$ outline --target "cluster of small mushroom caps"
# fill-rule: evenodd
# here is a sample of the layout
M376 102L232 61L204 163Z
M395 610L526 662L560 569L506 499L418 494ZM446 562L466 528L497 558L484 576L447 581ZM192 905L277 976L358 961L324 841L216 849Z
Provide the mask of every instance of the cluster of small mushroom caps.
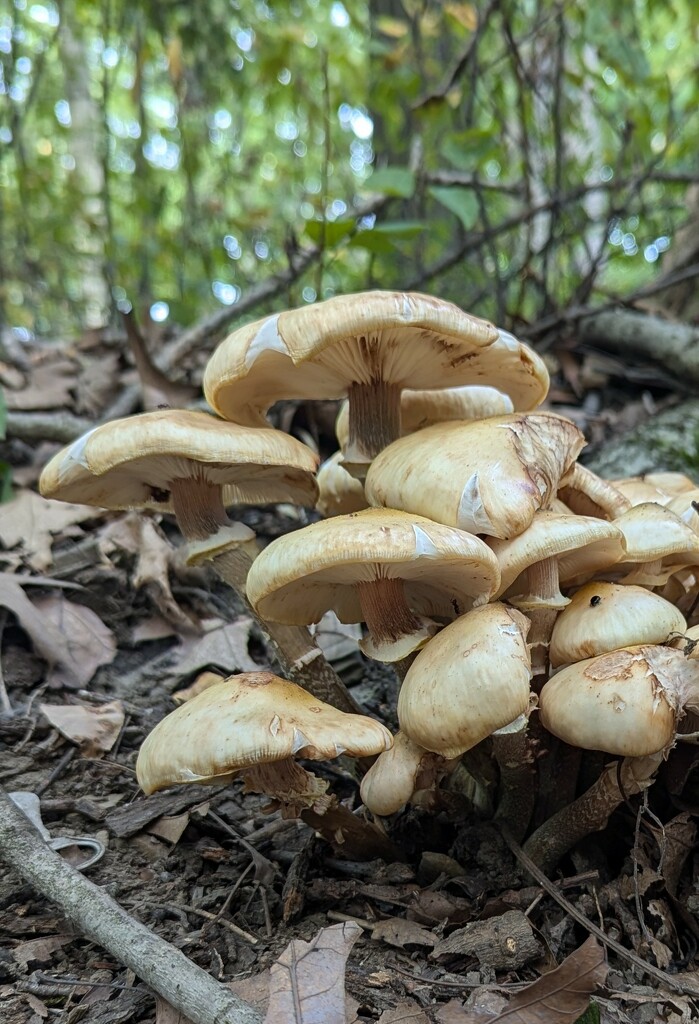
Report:
M165 409L103 424L58 453L44 469L39 486L46 497L110 508L174 512L192 564L208 563L241 596L269 639L286 679L261 671L220 680L166 717L145 741L136 764L139 781L146 793L183 782L212 782L242 774L249 789L268 794L288 815L299 815L351 853L393 855L384 820L411 801L434 809L463 757L486 740L501 781L497 814L519 840L527 837L544 767L556 768L542 753L564 745L624 758L602 769L593 785L575 799L576 774L559 788L571 798L530 835L525 848L547 869L581 836L600 827L623 798L646 788L678 736L679 721L699 695L699 665L688 620L699 589L699 488L676 473L607 483L576 462L585 438L572 420L538 408L548 394L548 371L537 354L507 332L426 294L378 291L344 296L264 318L233 332L214 352L204 376L205 395L214 413ZM364 623L366 656L394 665L401 680L397 736L358 708L307 629L330 609L345 623ZM319 469L312 449L270 426L266 414L278 399L344 399L336 425L341 450ZM279 538L259 552L252 530L228 517L230 506L271 502L316 506L325 518ZM342 754L361 759L361 799L376 820L353 813L294 759L326 760Z

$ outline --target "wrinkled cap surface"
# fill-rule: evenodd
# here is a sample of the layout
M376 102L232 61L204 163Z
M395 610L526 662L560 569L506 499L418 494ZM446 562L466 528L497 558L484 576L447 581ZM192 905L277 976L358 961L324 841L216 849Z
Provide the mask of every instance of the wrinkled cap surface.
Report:
M314 474L318 461L316 455L302 443L277 430L240 427L202 412L166 409L108 422L92 430L55 455L42 471L39 488L45 497L113 509L148 508L171 511L169 489L173 479L186 479L193 476L224 487L224 503L229 504L252 504L289 501L313 506L317 493Z
M497 560L485 543L477 538L423 518L390 509L370 509L316 523L274 540L255 560L247 578L247 596L261 618L297 625L318 622L324 612L331 608L342 622L362 622L363 618L355 584L386 578L403 579L405 599L412 611L422 615L450 618L473 605L474 600L486 601L500 581Z
M522 533L530 524L536 510L547 505L555 496L560 478L577 457L585 442L581 431L569 420L551 413L538 412L491 418L475 422L458 421L434 425L392 443L375 458L366 477L365 492L372 505L399 508L469 532L506 539ZM419 468L429 466L429 482Z
M203 783L221 781L253 765L269 763L293 757L314 760L332 759L344 753L358 757L369 756L391 748L393 738L387 729L369 717L344 713L319 700L299 686L269 672L238 674L211 686L165 717L145 739L138 756L136 768L139 785L148 794L168 786L191 782Z
M258 426L273 403L280 399L328 399L344 397L350 385L382 380L402 388L429 389L469 384L492 385L509 395L516 409L536 408L548 391L548 374L543 360L513 336L443 300L418 293L373 291L342 296L267 317L237 330L222 342L209 361L204 376L204 390L210 405L223 416L238 422Z

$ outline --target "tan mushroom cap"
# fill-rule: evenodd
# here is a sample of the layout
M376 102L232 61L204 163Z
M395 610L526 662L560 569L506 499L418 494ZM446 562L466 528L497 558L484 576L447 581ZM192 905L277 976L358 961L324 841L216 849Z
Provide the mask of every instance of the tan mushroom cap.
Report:
M615 520L615 524L623 533L627 551L617 564L616 571L626 571L625 581L649 586L662 585L672 574L685 567L699 565L699 535L668 508L653 502L647 502L635 506Z
M558 617L554 626L549 651L551 665L555 667L584 660L621 648L644 644L664 644L673 633L685 633L686 622L683 616L669 601L643 587L602 582L587 583L574 594L568 606Z
M316 502L317 490L314 475L318 460L316 455L302 443L277 430L241 427L202 412L166 409L142 414L106 423L92 430L55 455L43 470L40 480L40 490L44 497L114 509L147 508L171 511L169 491L172 480L193 477L224 487L224 503L229 504L250 504L290 501L311 506Z
M493 386L467 386L429 390L403 390L401 397L401 434L406 435L437 423L455 420L476 420L494 416L510 414L514 411L512 400ZM345 401L341 406L335 425L336 434L340 448L345 449L349 440L349 404Z
M389 509L369 509L319 522L274 540L254 561L247 578L247 596L261 617L295 626L319 621L325 611L332 609L343 623L364 621L355 584L394 579L404 581L404 594L412 610L418 614L451 618L473 604L474 600L485 601L500 582L496 558L480 539L415 515Z
M325 518L353 513L367 508L369 504L365 497L363 483L346 471L342 464L342 452L338 451L322 464L317 474L318 496L316 507Z
M617 479L612 482L617 489L628 496L634 505L649 501L654 501L665 505L670 499L687 494L696 495L699 491L699 487L694 481L684 474L676 472L656 472L634 477Z
M564 580L567 573L575 575L584 568L591 572L608 567L618 561L625 551L622 532L610 522L592 517L568 515L546 510L539 510L534 514L531 524L524 532L509 540L490 538L488 543L498 559L501 573L501 584L494 598L525 593L527 589L527 580L521 576L530 566L549 558L556 558L559 565L559 579Z
M395 441L376 457L369 470L365 483L365 492L372 505L400 508L470 532L506 539L523 532L530 524L536 510L547 505L555 496L559 480L576 458L585 442L582 433L571 421L552 413L538 412L490 418L482 421L441 423Z
M520 612L501 603L493 603L470 611L447 626L428 643L418 655L406 675L398 698L398 716L401 730L417 744L449 758L456 757L526 712L529 708L531 668L526 638L530 622Z
M466 384L491 384L510 396L516 408L532 409L546 397L549 375L542 360L528 347L486 321L470 315L449 302L418 293L373 291L337 297L263 318L232 333L216 349L204 374L204 391L211 406L222 415L242 424L261 425L267 410L278 398L324 399L345 397L349 385L382 380L399 387L436 388Z
M370 756L389 749L393 741L389 730L371 718L342 712L319 700L299 686L269 672L236 674L210 687L165 717L147 737L139 752L136 767L138 783L147 794L172 785L223 781L252 766L280 761L293 757L315 760L332 759L344 753L357 757Z
M573 746L626 756L642 756L666 750L673 744L678 722L686 705L695 701L699 679L699 662L687 659L681 651L654 645L634 645L573 664L556 673L543 687L539 701L542 724L554 735Z
M363 803L374 814L386 816L396 813L407 803L418 789L435 785L440 777L448 773L454 766L446 763L441 756L426 750L411 740L401 731L397 731L391 749L381 753L362 779L360 793Z

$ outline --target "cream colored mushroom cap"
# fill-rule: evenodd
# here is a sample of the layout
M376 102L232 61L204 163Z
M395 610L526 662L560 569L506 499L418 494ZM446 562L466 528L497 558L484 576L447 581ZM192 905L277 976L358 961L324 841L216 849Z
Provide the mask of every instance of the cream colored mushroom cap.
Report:
M360 786L360 793L362 801L371 812L378 815L387 816L395 813L408 803L415 790L421 762L426 755L433 758L433 754L412 741L402 731L398 731L394 737L393 747L380 755L364 776Z
M45 497L113 509L148 508L171 511L169 492L172 481L194 476L224 486L224 504L252 504L290 501L311 506L316 502L317 490L314 475L318 460L316 455L302 443L277 430L241 427L202 412L166 409L142 414L106 423L92 430L56 454L42 471L39 490Z
M237 674L210 687L166 716L147 737L140 750L136 765L137 780L147 794L172 785L222 781L251 766L295 757L313 760L332 759L344 753L357 757L370 756L389 749L393 741L390 732L381 724L366 716L344 713L316 698L299 686L268 672Z
M556 619L549 649L551 665L555 667L588 659L613 650L640 644L662 644L674 633L684 633L686 626L685 618L669 601L643 587L602 582L593 582L585 585L574 594L569 604Z
M453 420L473 420L512 413L514 409L510 398L492 386L467 386L429 390L404 390L401 395L400 409L401 415L401 434L406 435L437 423ZM349 440L349 402L343 402L335 424L336 435L341 449L345 449Z
M417 516L390 509L369 509L319 522L274 540L255 560L248 575L246 587L248 598L260 617L292 625L316 623L331 608L343 623L364 621L355 584L386 578L403 579L406 602L416 614L449 618L472 606L473 600L486 601L499 584L498 562L488 547L477 538Z
M552 413L537 412L498 417L472 422L458 421L438 424L393 442L374 459L365 482L365 492L372 505L400 508L470 532L506 539L522 533L530 524L536 510L547 505L555 495L560 478L577 457L585 442L582 433L571 421Z
M271 405L280 398L325 399L345 397L350 384L383 380L402 388L440 388L465 384L494 385L511 397L515 408L530 409L541 403L548 390L548 373L544 363L534 352L511 335L445 301L418 293L373 291L342 296L263 318L232 333L220 344L209 361L204 376L204 391L211 406L223 416L241 423L259 426Z
M449 758L456 757L527 711L529 707L531 666L526 640L529 622L520 612L501 603L493 603L470 611L447 626L431 640L418 655L406 675L398 698L398 716L401 730L417 744Z
M667 505L668 500L687 494L696 495L699 491L698 485L686 475L678 472L656 472L628 478L622 478L612 481L615 487L627 495L633 504L639 504L643 502L652 501Z
M490 538L488 543L498 559L501 573L501 584L494 597L527 592L526 580L519 579L528 567L543 560L556 557L559 563L559 576L562 581L567 571L574 575L584 567L592 572L612 565L625 553L623 535L612 523L591 517L568 515L546 510L539 510L534 514L531 524L524 532L509 540Z
M662 560L661 568L653 573L653 578L647 582L654 585L666 581L672 573L687 566L699 564L699 536L670 509L653 502L647 502L634 506L615 520L615 524L623 533L627 550L616 567L621 570L637 566L642 577L644 563ZM629 582L646 583L644 578L635 579L629 578Z
M325 518L353 513L367 508L368 502L365 497L362 482L348 473L342 464L342 452L338 451L322 464L317 474L318 496L316 507Z
M699 685L699 662L689 660L679 650L653 645L637 645L607 653L570 665L556 673L543 687L539 701L542 724L554 735L573 746L633 757L655 753L669 748L674 741L677 723L685 705Z

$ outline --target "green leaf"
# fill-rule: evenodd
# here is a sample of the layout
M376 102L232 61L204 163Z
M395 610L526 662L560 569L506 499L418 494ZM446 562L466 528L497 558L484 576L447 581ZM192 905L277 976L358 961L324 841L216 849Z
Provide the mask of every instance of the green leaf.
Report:
M364 186L367 190L384 193L389 196L408 198L414 194L415 188L415 174L407 167L388 167L374 171Z
M420 221L397 221L378 224L372 229L360 231L351 239L349 244L354 247L364 248L375 253L390 253L396 251L396 243L403 240L410 240L426 229L427 225Z
M0 460L0 504L8 502L13 497L12 482L12 467L5 460Z
M501 152L497 145L497 138L490 129L472 129L461 132L451 132L441 146L441 155L456 168L464 170L473 170Z
M433 186L428 189L429 194L458 217L465 229L469 229L474 225L478 217L478 204L476 196L472 190L461 187L453 187Z
M355 223L353 219L346 219L342 220L332 221L310 220L305 222L305 231L315 244L320 244L323 240L326 246L335 246L343 239L354 229Z
M575 1022L575 1024L600 1024L600 1009L598 1004L594 1002L590 1002L589 1006L585 1011Z

